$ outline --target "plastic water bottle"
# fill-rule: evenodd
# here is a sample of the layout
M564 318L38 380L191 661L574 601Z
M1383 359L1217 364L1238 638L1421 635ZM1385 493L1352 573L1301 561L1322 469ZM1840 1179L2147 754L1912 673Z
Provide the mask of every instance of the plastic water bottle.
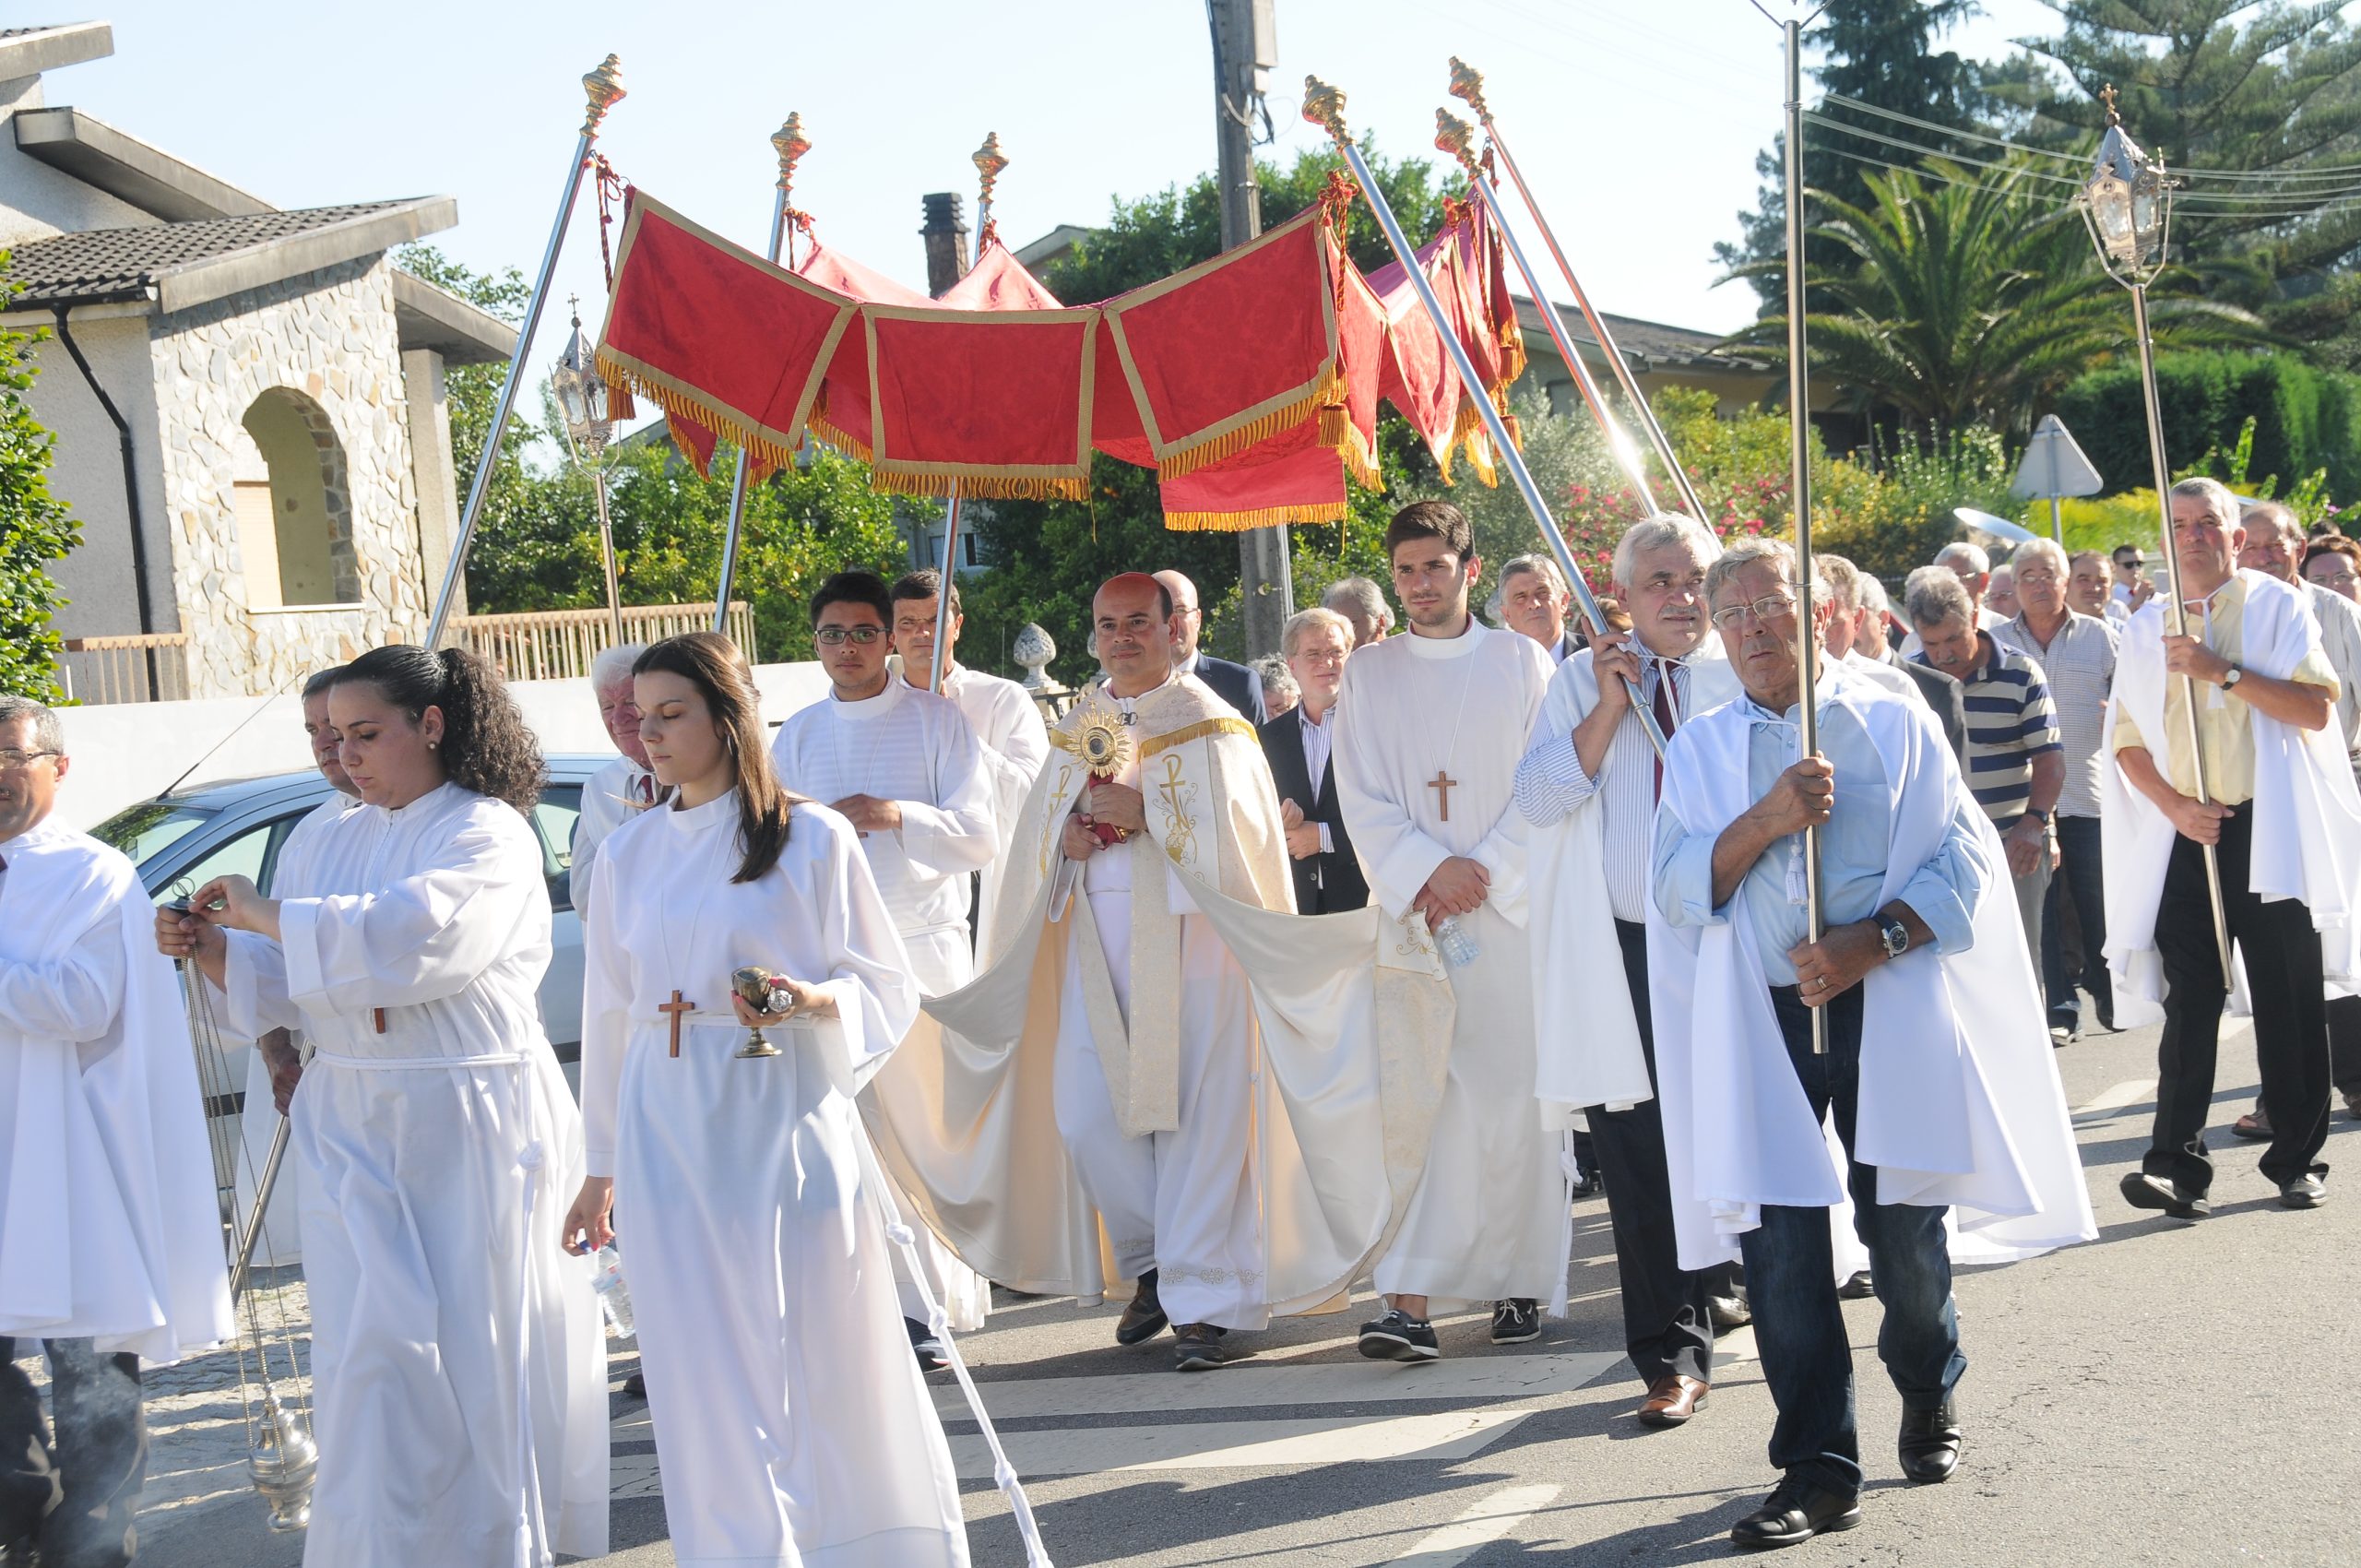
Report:
M1480 955L1480 948L1467 934L1454 915L1447 917L1432 928L1431 933L1442 957L1452 968L1463 968L1471 963Z
M631 1298L622 1272L618 1250L611 1243L600 1248L594 1258L594 1284L603 1313L613 1334L619 1337L631 1338L635 1331Z

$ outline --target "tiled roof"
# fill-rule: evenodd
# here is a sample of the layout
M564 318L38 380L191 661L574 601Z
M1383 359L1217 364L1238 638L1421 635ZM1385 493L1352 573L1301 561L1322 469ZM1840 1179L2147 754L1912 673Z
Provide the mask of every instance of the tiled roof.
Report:
M1719 350L1723 335L1602 312L1608 327L1624 354L1660 368L1674 367L1731 371L1760 369L1760 365L1740 354ZM1528 298L1518 294L1515 303L1530 346L1536 343L1547 346L1546 329L1537 306ZM1569 336L1575 343L1596 347L1596 339L1578 307L1561 304L1556 308Z
M343 222L410 206L409 201L386 201L69 233L13 246L6 278L22 288L9 303L18 308L31 304L88 303L142 297L160 275L194 264L258 248Z

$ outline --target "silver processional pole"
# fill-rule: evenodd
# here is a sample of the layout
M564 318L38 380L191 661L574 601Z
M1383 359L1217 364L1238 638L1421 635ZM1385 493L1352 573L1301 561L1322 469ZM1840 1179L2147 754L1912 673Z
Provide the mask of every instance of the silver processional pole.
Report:
M791 184L797 161L813 146L802 132L800 112L791 112L778 131L769 138L777 155L778 173L767 255L773 265L781 262L783 253L791 270L793 255L786 247L790 215ZM752 459L742 445L737 458L730 509L725 533L712 629L715 634L725 634L744 514L749 496Z
M432 615L424 645L431 648L439 645L460 582L474 530L498 461L502 440L511 415L564 236L603 117L613 103L624 97L618 56L610 53L600 65L582 78L588 106L567 172L562 197L479 461Z
M1463 392L1479 412L1501 465L1505 466L1568 580L1583 612L1596 634L1609 630L1603 612L1501 416L1482 386L1480 375L1453 327L1359 148L1353 142L1343 119L1344 93L1315 77L1306 77L1303 118L1324 128L1335 140L1432 323L1463 383ZM1635 689L1631 694L1631 708L1658 757L1664 754L1667 742Z

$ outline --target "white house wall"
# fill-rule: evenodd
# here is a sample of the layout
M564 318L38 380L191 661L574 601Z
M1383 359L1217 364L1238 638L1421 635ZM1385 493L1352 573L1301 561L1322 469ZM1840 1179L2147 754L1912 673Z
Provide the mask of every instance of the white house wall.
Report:
M318 667L348 660L371 646L421 636L427 615L408 410L387 259L380 256L317 271L155 322L151 350L175 591L188 632L191 695L219 696L283 689ZM342 450L359 600L349 607L251 609L235 523L234 493L243 416L255 398L273 386L290 387L324 410Z
M134 558L118 433L52 326L50 337L32 350L40 373L29 396L35 415L55 436L49 486L71 509L83 542L50 573L68 601L53 616L53 626L66 638L140 632L133 570ZM148 318L140 314L106 314L103 309L68 317L73 337L108 395L131 425L149 569L150 598L156 632L179 631L182 623L172 586L172 546L163 506L164 491ZM50 318L34 314L8 324L22 330L42 325Z
M0 82L0 247L62 233L149 225L160 219L28 155L18 149L9 120L18 111L45 108L42 77L32 77Z

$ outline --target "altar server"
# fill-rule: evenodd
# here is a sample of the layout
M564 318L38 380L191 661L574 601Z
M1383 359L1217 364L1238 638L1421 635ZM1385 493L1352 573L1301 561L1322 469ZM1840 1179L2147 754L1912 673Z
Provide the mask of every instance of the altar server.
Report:
M193 898L199 917L173 928L226 997L239 1032L300 1027L317 1045L291 1108L291 1152L311 1180L301 1225L314 1325L314 1428L321 1454L305 1557L316 1568L393 1568L426 1562L491 1568L606 1550L609 1476L602 1327L586 1262L560 1253L557 1224L582 1167L580 1120L539 1016L537 989L550 961L552 915L541 848L528 821L544 777L539 748L492 666L469 652L394 645L368 651L340 672L328 695L345 771L364 802L320 834L302 897L266 898L242 875L215 880Z
M148 937L153 915L134 865L119 852L56 821L53 807L71 766L58 716L27 698L0 695L0 1546L36 1546L43 1562L82 1568L129 1562L137 1544L131 1518L145 1478L146 1439L140 1406L140 1360L169 1363L233 1334L200 1093L179 987ZM51 1360L56 1442L44 1431L39 1396L13 1356L38 1341Z
M775 772L794 791L825 802L849 824L908 957L911 977L921 994L939 995L960 988L973 976L972 944L967 921L970 877L991 861L999 840L984 751L955 704L894 678L887 667L893 608L885 583L872 573L856 570L832 575L813 596L808 606L830 694L788 719L772 743ZM936 1029L912 1016L921 1032L882 1073L863 1109L895 1138L939 1141L940 1117L929 1111L927 1085L941 1079L927 1064L941 1050ZM926 1284L946 1311L949 1328L966 1333L982 1327L990 1307L990 1284L959 1262L930 1231L919 1238ZM931 1371L945 1365L915 1279L899 1281L902 1308L918 1358Z
M657 643L639 659L635 683L649 758L672 800L624 825L606 843L596 874L604 891L587 927L583 1094L590 1171L564 1226L570 1242L594 1248L611 1239L610 1206L619 1199L632 1220L625 1246L675 1554L683 1568L753 1563L951 1568L969 1562L957 1486L943 1429L900 1332L879 1206L883 1182L869 1156L853 1098L885 1063L915 1018L918 997L901 941L847 818L782 788L765 750L757 697L726 638L699 632ZM755 1013L732 985L742 966L774 975L777 1011ZM749 1058L742 1050L756 1026L778 1054Z

